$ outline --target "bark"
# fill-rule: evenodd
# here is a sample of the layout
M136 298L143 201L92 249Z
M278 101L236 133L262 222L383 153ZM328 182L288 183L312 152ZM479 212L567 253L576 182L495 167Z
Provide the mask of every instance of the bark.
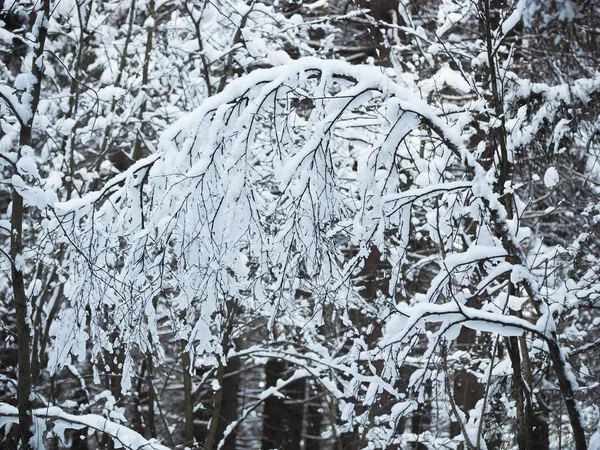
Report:
M238 408L238 399L240 380L241 359L237 358L229 359L223 378L222 390L221 409L217 430L217 437L221 440L227 426L238 418L237 410ZM232 432L223 443L222 450L236 450L236 433Z
M304 409L306 385L306 379L302 378L289 384L284 391L287 398L285 405L287 412L285 416L287 423L285 428L286 432L285 446L286 450L301 450L302 431L304 420Z
M475 408L478 402L483 396L484 392L484 388L473 374L466 370L458 370L453 383L453 394L456 407L461 409L464 413L468 415L469 411ZM472 351L477 338L477 334L473 329L463 328L460 333L457 339L457 345L462 349ZM456 436L462 433L461 423L456 422L451 422L451 436Z
M132 156L133 161L135 162L142 158L143 154L143 150L142 143L144 116L147 106L147 101L144 97L144 101L142 102L138 116L139 124L139 129L136 134L136 138L133 149ZM142 74L142 89L145 89L148 84L149 78L148 79L149 66L151 57L154 26L147 27L147 36L145 50L145 56ZM151 18L154 14L155 8L155 4L154 0L150 0L148 4L148 14Z
M533 415L532 429L531 450L550 450L549 431L549 426L546 413L542 411L538 411Z
M148 434L150 438L156 438L157 436L155 416L154 408L154 404L156 399L154 387L153 382L154 370L153 359L150 354L147 358L147 366L148 364L147 373L148 397L148 411L147 418Z
M15 305L17 336L18 359L17 403L19 418L19 432L22 449L31 449L30 442L33 436L32 431L32 406L31 402L32 390L31 355L31 330L29 312L29 300L26 295L24 277L21 265L17 263L23 253L23 232L24 204L23 197L13 189L12 198L11 228L10 249L12 291ZM39 22L36 48L31 69L35 81L32 87L31 114L27 122L21 122L19 156L23 146L30 146L32 142L32 126L39 102L41 90L41 83L43 75L43 66L36 63L42 56L44 49L50 12L49 0L45 0L35 20Z
M22 238L23 224L23 199L18 193L14 192L13 197L11 221L11 245L10 254L13 264L11 265L12 287L15 304L18 352L18 375L17 398L19 417L19 433L22 448L27 449L31 448L29 443L33 436L32 431L32 418L31 395L32 391L31 380L30 339L31 335L30 322L28 314L28 301L25 291L23 273L15 263L16 258L21 256L23 248Z
M136 0L131 0L130 11L124 45L115 82L115 87L121 87L121 81L127 62L127 57L129 45L131 41L136 10ZM109 145L111 132L113 127L113 123L109 123L104 132L101 148L94 167L98 171L105 157L110 149ZM115 112L117 104L117 100L116 98L111 101L110 115ZM122 161L124 165L121 170L124 170L131 165L131 162ZM119 155L114 155L118 158Z
M558 344L556 334L554 331L551 337L546 341L548 346L550 357L559 382L559 386L564 399L573 433L573 438L576 450L586 450L587 446L583 424L583 420L580 414L579 408L575 399L573 387L569 378L566 362Z
M205 445L206 449L211 450L216 449L218 442L218 437L217 433L221 416L221 411L223 399L223 389L224 391L223 383L225 368L221 362L219 362L216 380L219 385L219 389L216 391L212 408L212 413Z
M190 353L185 349L186 345L182 340L181 344L182 350L183 380L184 384L185 426L185 442L187 446L193 446L194 440L194 407L192 387L191 364Z
M264 401L263 420L263 427L262 450L278 449L282 447L285 438L284 433L284 422L285 410L283 400L275 396L270 396ZM284 362L276 359L270 359L266 364L266 388L274 387L278 379L283 378L285 370Z
M308 402L307 409L307 427L305 441L305 450L320 450L321 444L321 439L320 439L323 416L322 409L322 391L318 385L313 388L313 398Z
M513 389L515 397L515 401L517 420L517 441L520 450L530 450L531 440L531 420L530 413L531 409L525 396L525 387L521 372L522 368L519 350L518 340L514 336L507 339L507 347L513 370Z
M419 435L429 429L431 424L431 402L427 399L413 414L411 422L411 429L412 433ZM427 446L420 442L415 442L412 446L413 449L418 450L427 450ZM428 397L431 397L431 386L429 382L425 389Z

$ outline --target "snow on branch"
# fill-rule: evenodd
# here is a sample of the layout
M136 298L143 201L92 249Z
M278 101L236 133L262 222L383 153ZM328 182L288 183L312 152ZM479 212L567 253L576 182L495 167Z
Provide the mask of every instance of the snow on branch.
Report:
M77 415L70 414L55 406L44 407L33 411L35 430L32 445L36 450L44 448L42 441L43 436L47 430L48 422L52 423L48 431L65 443L65 430L80 430L85 428L105 434L111 438L115 444L116 448L124 448L128 450L170 450L153 439L148 440L138 433L123 425L117 424L101 416L93 414ZM0 427L18 423L18 411L16 407L5 403L0 403Z
M424 297L415 296L404 313L422 318L423 303L435 303L454 319L486 330L514 335L516 329L536 330L523 322L515 323L500 313L478 315L458 304L456 297L488 296L487 305L499 301L487 284L500 285L506 272L516 284L524 280L536 292L518 241L491 179L463 143L459 132L441 118L440 112L394 82L377 68L305 57L280 67L255 71L230 83L225 90L170 127L161 138L158 153L141 161L107 184L102 190L54 207L56 218L49 227L71 245L65 293L74 307L64 311L52 333L56 351L50 362L59 366L69 359L65 347L81 358L83 347L72 343L94 338L93 359L115 334L127 349L124 366L126 380L130 375L133 348L144 353L160 347L157 319L160 311L169 315L176 339L187 341L194 354L223 357L220 338L227 315L226 299L235 298L249 314L264 315L272 332L276 320L300 314L295 296L298 289L309 292L314 300L303 319L317 327L323 324L323 305L332 305L349 325L348 309L369 310L354 280L374 247L391 266L389 294L393 301L408 288L404 274L410 245L434 245L435 263L441 268ZM495 272L478 292L465 292L460 281ZM90 330L83 331L87 313L92 316ZM110 311L114 319L107 324L101 311ZM498 271L498 266L517 255L517 260Z

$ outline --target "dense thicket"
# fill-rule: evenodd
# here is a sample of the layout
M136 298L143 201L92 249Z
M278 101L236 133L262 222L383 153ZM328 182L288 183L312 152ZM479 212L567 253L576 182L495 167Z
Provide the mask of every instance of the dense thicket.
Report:
M600 35L600 8L591 0L484 0L261 2L182 0L0 0L0 447L5 448L167 448L324 450L329 449L600 449L598 372L600 279Z

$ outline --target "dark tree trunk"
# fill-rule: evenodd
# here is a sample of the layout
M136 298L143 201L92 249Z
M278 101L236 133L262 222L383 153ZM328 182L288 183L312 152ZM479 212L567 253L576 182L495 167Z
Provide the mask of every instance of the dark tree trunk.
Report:
M305 442L305 450L320 450L321 442L320 436L323 417L322 408L322 391L317 385L311 388L309 394L313 396L307 404L307 426Z
M532 425L531 450L550 450L549 439L549 426L546 413L538 410L533 416Z
M284 439L284 427L285 407L282 399L274 396L271 396L264 401L263 420L263 427L262 450L279 449L283 449ZM285 370L284 362L274 359L270 359L266 365L266 388L275 386L277 380L283 378Z
M343 450L359 450L361 447L362 449L360 436L358 432L354 431L346 433L341 435L341 444Z
M31 354L31 336L30 319L28 311L29 300L26 294L24 275L21 267L16 264L17 259L23 256L23 236L24 200L20 194L13 190L12 199L10 250L12 291L15 305L18 353L17 403L19 419L19 432L22 450L31 448L30 441L33 437L32 428L33 423L31 399L32 387ZM21 154L21 148L32 145L32 132L33 120L36 113L40 98L42 77L43 77L42 66L36 62L42 57L47 33L47 25L50 14L50 0L45 0L38 14L42 16L43 20L37 30L37 43L31 68L31 72L35 80L31 90L30 117L21 126L19 144L19 158Z
M284 392L288 400L285 401L286 413L285 419L286 423L285 432L286 430L285 447L286 450L301 450L302 431L304 422L304 409L306 385L306 379L302 378L291 383L285 388Z
M238 357L228 361L223 378L221 409L217 431L218 440L221 440L228 425L238 419L237 408L238 410L238 399L240 380L239 371L241 367L241 361ZM227 438L222 446L222 450L236 450L236 434L234 430Z
M30 331L28 312L28 301L25 290L23 273L13 262L11 266L12 284L16 315L18 355L18 363L17 398L19 418L19 434L22 448L27 449L31 448L29 443L33 436L32 429L33 422L31 412L31 388ZM22 240L23 210L23 198L15 191L13 195L11 226L11 247L10 254L12 262L22 254L23 247ZM23 141L23 131L21 135Z
M424 404L420 406L417 410L413 415L411 423L411 431L417 435L429 430L431 423L431 405L429 398L431 395L431 385L429 384L425 389L427 393L427 397ZM413 449L418 450L427 450L428 447L424 444L420 442L413 443Z
M186 445L192 447L194 442L194 404L192 388L192 376L190 372L191 368L191 360L189 352L185 350L186 345L183 340L181 343L181 351L183 375L184 393L185 423L185 441Z
M459 370L454 379L453 393L456 406L462 410L466 414L475 407L477 403L482 397L484 393L483 386L479 383L474 375L465 370ZM457 345L461 348L472 351L476 340L476 331L467 328L463 328L460 333L457 339ZM456 422L451 422L451 436L456 436L461 434L461 430L460 425Z

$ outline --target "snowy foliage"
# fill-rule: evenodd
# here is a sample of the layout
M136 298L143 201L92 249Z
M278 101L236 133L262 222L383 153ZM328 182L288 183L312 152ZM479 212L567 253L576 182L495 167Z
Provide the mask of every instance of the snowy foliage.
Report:
M596 448L599 414L593 357L598 348L600 225L597 39L588 37L598 8L574 1L402 1L388 19L379 5L340 12L340 5L138 0L127 2L59 1L0 7L0 168L5 179L0 187L2 271L1 336L19 354L1 377L0 420L6 442L41 448L44 440L68 446L81 434L103 446L160 449L165 444L231 449L234 436L250 435L248 447L286 447L270 430L280 427L300 445L300 438L350 448L498 448L502 441L526 450L534 440L547 440L546 448ZM347 55L358 36L361 29L381 44L364 65L320 57ZM291 432L294 402L302 405L298 435ZM238 404L240 385L254 391L247 403ZM29 432L18 427L31 420ZM176 392L168 403L162 395Z

